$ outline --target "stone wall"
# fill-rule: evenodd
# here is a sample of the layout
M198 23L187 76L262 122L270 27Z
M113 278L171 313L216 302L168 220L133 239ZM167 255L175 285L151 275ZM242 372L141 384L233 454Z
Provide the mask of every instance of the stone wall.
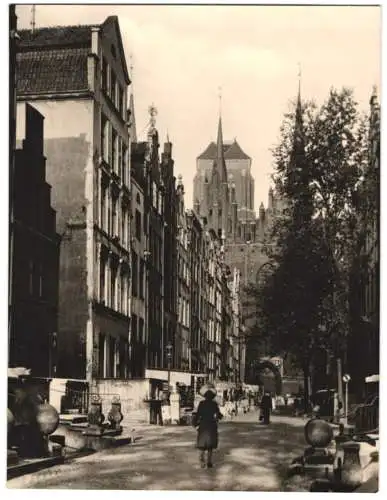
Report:
M111 408L112 397L119 396L121 403L121 410L124 417L122 424L124 427L126 423L135 421L144 423L149 421L149 405L143 401L149 395L150 389L150 384L149 379L133 380L105 379L96 381L98 392L102 400L102 411L106 419Z

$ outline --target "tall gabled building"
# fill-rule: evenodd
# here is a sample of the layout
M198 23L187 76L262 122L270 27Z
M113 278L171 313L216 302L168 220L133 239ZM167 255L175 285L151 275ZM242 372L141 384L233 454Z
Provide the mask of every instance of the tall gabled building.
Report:
M19 75L17 93L19 103L30 102L45 118L45 142L47 182L52 185L52 202L57 214L58 231L63 236L60 260L59 317L58 326L58 377L87 381L92 387L92 392L109 392L110 379L125 380L130 374L130 361L129 357L131 268L130 251L130 181L127 89L130 83L118 20L117 16L110 16L101 25L71 26L22 30L17 65Z

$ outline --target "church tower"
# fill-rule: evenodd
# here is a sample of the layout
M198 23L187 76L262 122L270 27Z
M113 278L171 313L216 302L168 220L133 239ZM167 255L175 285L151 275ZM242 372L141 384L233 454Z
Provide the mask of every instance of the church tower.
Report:
M222 122L221 115L219 117L217 139L217 150L216 157L213 163L210 179L207 179L206 186L206 198L207 218L208 226L215 231L218 236L225 239L229 230L229 189L227 177L227 172L224 154Z

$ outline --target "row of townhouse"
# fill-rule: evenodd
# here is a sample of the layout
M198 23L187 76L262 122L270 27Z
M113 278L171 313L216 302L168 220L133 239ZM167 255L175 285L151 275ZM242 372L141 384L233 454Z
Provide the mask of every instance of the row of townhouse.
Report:
M10 302L11 317L23 316L23 308L38 301L28 282L41 289L42 271L34 262L52 262L46 279L51 291L38 296L42 318L50 311L50 323L41 329L38 319L27 318L22 327L13 320L10 336L10 366L28 366L35 376L52 378L52 402L62 409L84 405L86 392L101 395L104 405L109 405L112 396L120 395L124 412L146 409L145 400L153 397L167 382L194 386L198 377L237 382L241 372L240 349L232 348L239 311L231 305L238 299L237 279L224 264L224 242L194 212L185 210L183 180L175 178L171 143L168 138L160 156L155 107L151 106L146 141L137 140L133 95L128 96L130 80L117 16L110 16L101 25L71 26L19 31L15 64L17 98L15 144L25 148L35 143L23 156L33 172L40 161L39 193L44 196L46 209L50 214L51 256L35 247L36 259L30 259L31 244L19 245L31 266L17 267L26 292L19 302ZM37 185L20 169L19 178L25 193L32 192ZM31 207L37 198L30 195ZM28 152L34 150L38 160Z

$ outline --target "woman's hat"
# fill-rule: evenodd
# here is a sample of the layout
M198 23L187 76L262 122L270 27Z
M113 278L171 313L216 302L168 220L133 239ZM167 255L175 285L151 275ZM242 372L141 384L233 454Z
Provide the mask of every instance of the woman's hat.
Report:
M200 391L199 391L202 396L205 396L207 392L211 392L215 397L217 393L215 386L209 382L201 387Z

